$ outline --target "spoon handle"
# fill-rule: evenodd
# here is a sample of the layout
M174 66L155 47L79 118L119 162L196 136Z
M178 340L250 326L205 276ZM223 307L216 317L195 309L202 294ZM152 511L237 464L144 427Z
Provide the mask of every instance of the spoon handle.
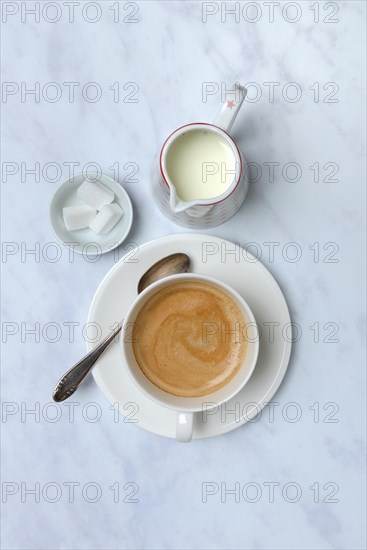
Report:
M97 346L63 375L54 389L53 396L54 401L59 402L69 398L77 389L85 377L89 372L98 359L118 333L121 331L122 326L122 322L120 322L115 329L102 340L98 346Z

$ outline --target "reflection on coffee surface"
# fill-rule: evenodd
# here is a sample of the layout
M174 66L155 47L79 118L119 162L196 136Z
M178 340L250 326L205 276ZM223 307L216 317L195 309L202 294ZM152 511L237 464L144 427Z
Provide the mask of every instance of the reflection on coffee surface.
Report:
M133 345L134 355L141 370L150 381L161 389L173 395L184 397L196 397L206 395L219 389L225 385L236 375L244 361L248 342L243 336L246 321L240 308L228 294L211 284L199 281L185 281L167 286L158 291L144 304L135 321L135 341Z

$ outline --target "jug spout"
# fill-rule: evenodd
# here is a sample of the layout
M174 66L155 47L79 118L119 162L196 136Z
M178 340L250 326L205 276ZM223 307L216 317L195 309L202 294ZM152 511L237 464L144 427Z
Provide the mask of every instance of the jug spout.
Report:
M182 212L186 210L195 204L194 202L190 202L182 200L177 194L177 193L174 187L171 187L170 192L170 206L173 213L178 213Z
M212 204L207 205L203 204L203 201L198 202L196 201L185 201L180 198L177 194L175 189L171 186L170 205L171 211L175 214L183 213L184 212L191 218L200 218L206 215L213 208Z

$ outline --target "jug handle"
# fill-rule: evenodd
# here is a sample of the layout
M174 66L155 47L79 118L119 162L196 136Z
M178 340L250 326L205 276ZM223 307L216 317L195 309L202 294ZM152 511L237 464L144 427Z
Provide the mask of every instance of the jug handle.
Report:
M245 98L247 94L247 89L243 86L237 83L236 83L228 89L225 89L224 95L222 92L222 104L213 122L214 125L229 133Z

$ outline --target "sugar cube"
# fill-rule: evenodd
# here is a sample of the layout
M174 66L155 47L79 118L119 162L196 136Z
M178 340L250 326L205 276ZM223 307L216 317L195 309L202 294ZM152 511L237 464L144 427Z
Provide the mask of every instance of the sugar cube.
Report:
M92 182L85 180L79 187L77 190L77 194L79 198L80 198L89 205L98 210L100 210L106 205L110 203L114 200L114 193L108 188L102 184L98 182Z
M100 210L96 216L89 225L90 229L92 229L97 235L102 234L107 234L116 224L122 216L124 212L118 204L114 203L106 205Z
M85 228L89 226L89 225L96 216L97 212L96 209L88 205L77 205L75 206L68 206L63 208L63 219L67 230L72 231Z

